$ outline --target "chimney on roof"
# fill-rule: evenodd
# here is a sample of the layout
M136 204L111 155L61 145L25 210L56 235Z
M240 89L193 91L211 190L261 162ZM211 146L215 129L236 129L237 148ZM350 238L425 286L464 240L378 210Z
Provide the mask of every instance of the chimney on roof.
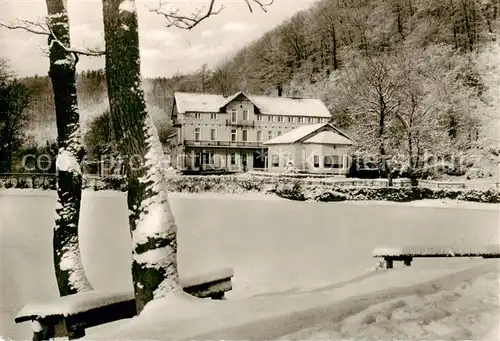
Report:
M277 87L278 97L282 97L283 89L281 85L278 85Z

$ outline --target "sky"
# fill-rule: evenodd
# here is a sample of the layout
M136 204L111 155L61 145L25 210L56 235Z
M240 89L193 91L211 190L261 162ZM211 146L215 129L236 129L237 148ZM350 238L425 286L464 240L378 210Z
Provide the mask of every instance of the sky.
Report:
M187 73L197 70L206 62L210 68L230 57L242 47L255 40L299 11L309 7L318 0L275 0L266 13L256 6L251 14L244 0L216 0L216 4L224 6L223 12L201 23L190 31L173 28L166 28L164 18L149 10L158 6L161 0L136 0L139 23L139 27L142 75L146 77L168 77L178 73ZM45 36L36 35L19 30L0 29L0 57L8 60L9 65L18 77L47 74L49 63L43 49L48 44ZM102 15L102 0L68 0L71 39L73 47L104 47ZM19 19L42 20L46 13L45 0L0 0L0 22L7 24ZM167 2L166 7L175 6L179 9L179 13L188 15L196 9L208 4L209 0L177 0ZM104 57L88 57L82 56L77 67L78 71L104 68Z

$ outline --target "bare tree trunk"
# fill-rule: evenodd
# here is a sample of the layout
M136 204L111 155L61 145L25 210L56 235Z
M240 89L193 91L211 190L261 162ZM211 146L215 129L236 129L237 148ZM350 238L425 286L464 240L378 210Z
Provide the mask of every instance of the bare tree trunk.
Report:
M337 46L337 39L336 34L335 25L332 25L332 31L331 31L333 47L333 69L336 70L338 69L338 65Z
M82 175L80 165L83 156L77 100L75 74L76 70L77 56L67 52L62 45L70 47L69 23L66 4L66 0L46 0L49 18L49 24L60 44L51 36L48 40L50 52L50 65L49 74L53 88L58 136L58 154L56 162L57 176L57 192L58 196L54 231L53 236L53 254L56 277L60 295L64 296L92 289L83 269L80 253L78 233L79 219L82 189Z
M167 197L165 166L162 162L163 152L156 129L146 110L143 91L141 86L138 26L135 2L131 0L103 0L103 14L105 34L107 83L111 117L120 153L124 157L128 158L126 169L129 184L128 195L129 222L133 243L133 256L132 271L137 310L139 314L146 304L153 299L160 298L174 290L181 289L177 268L177 243L176 234L177 230ZM132 159L141 159L137 164L132 164Z
M387 166L385 148L385 101L382 95L380 95L379 102L379 127L378 136L380 145L379 146L380 161L379 165L380 177L387 177ZM382 93L380 89L380 94Z

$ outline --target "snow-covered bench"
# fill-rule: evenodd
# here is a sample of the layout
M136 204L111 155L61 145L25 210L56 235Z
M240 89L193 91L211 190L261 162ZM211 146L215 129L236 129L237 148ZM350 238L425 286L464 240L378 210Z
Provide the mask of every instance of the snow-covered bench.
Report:
M403 261L405 266L411 266L413 258L454 257L471 257L494 258L500 258L500 245L489 245L481 247L451 246L415 246L393 247L380 247L373 250L373 257L380 259L380 267L391 269L394 261Z
M18 314L15 319L16 323L31 321L33 332L33 340L37 341L46 340L57 337L67 337L71 340L85 336L85 329L118 320L132 317L136 315L134 292L123 292L119 293L94 290L58 298L48 302L27 304ZM232 268L225 268L216 271L188 278L181 278L181 284L184 291L194 296L201 298L224 299L224 294L232 289L232 279L234 273Z

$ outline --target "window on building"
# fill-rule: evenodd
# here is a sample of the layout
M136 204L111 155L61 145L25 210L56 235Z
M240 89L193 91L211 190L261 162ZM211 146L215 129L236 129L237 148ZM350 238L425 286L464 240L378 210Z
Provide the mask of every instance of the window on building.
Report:
M298 123L304 123L304 117L298 117Z
M277 136L281 136L282 134L282 132L281 131L277 131Z
M247 141L248 139L248 130L242 130L242 141Z
M270 130L268 132L268 140L274 139L273 138L273 132L274 131Z
M249 120L249 110L247 109L243 109L243 120Z
M282 123L283 121L283 116L278 116L278 122Z
M290 154L285 154L284 157L284 164L285 166L289 165L290 161L291 163L292 157Z
M257 121L263 121L263 116L261 115L256 115L257 119Z
M338 155L336 155L332 156L333 159L332 168L343 168L343 162L342 157Z
M232 153L230 157L230 164L232 165L236 165L236 153Z
M320 164L320 159L319 155L314 155L314 158L313 163L315 168L319 168Z
M202 155L202 160L204 165L214 165L215 161L215 153L213 152L203 152Z
M279 155L272 155L272 161L271 163L272 167L279 167Z
M324 168L332 168L333 164L333 157L331 156L324 156Z
M217 114L215 113L211 113L210 115L210 119L213 120L217 120Z
M235 142L237 137L237 133L236 129L232 129L231 132L231 141L234 142Z
M194 135L195 141L200 141L201 137L201 133L200 128L195 128L194 133L195 137Z
M194 115L195 119L201 119L201 113L195 113Z
M308 123L313 123L313 118L309 117L308 119Z
M277 116L272 116L272 121L275 122L277 121Z
M273 116L268 116L268 120L270 123L273 119Z
M210 131L210 137L211 141L215 141L216 139L216 130L215 128L211 128Z
M294 117L290 116L288 118L288 123L292 123L293 122L293 118Z
M232 109L231 112L231 122L236 122L237 120L237 109Z
M242 162L243 167L246 167L247 165L247 153L243 152L241 156Z
M257 131L257 142L261 142L262 140L262 131Z

